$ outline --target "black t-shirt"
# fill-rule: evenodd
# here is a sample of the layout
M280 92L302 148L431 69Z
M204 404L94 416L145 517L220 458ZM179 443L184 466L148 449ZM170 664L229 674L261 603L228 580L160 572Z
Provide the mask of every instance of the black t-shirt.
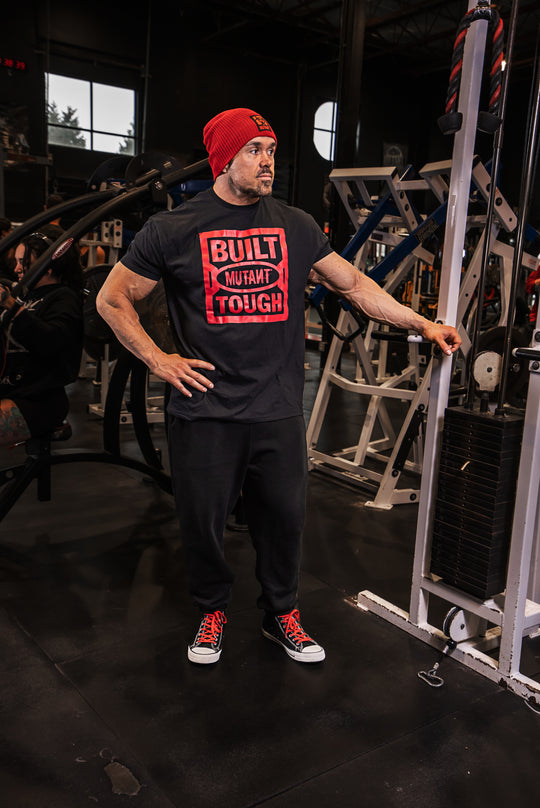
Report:
M210 188L172 211L158 213L150 218L132 243L122 262L128 269L150 279L163 279L180 355L212 362L216 371L200 371L214 383L214 389L202 393L192 388L193 398L186 397L174 388L169 407L171 414L190 420L210 418L249 422L275 420L302 414L304 347L304 292L311 265L332 252L327 239L310 215L269 197L263 197L253 205L242 206L226 203Z

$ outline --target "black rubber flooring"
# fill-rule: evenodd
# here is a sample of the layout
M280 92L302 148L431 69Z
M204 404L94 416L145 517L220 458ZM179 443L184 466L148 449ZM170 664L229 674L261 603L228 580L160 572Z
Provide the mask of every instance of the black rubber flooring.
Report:
M53 501L40 504L30 487L0 525L0 804L8 808L79 808L92 805L161 808L307 808L333 806L376 808L482 806L535 806L538 802L537 772L540 747L540 719L519 698L451 659L442 662L443 688L431 689L416 674L434 664L437 654L424 643L353 605L357 591L368 589L407 609L417 507L400 505L387 512L366 509L362 492L320 474L311 474L302 570L301 603L303 625L327 648L326 662L310 666L295 663L261 636L252 546L246 532L227 531L227 551L237 575L220 664L206 667L191 666L185 654L199 617L186 595L181 550L171 498L135 471L102 464L72 464L53 468ZM69 448L99 448L101 423L85 409L96 393L89 380L80 380L71 391L74 432ZM307 373L306 406L308 410L319 375L315 356ZM531 675L540 672L540 649L532 643L526 655ZM355 415L343 405L333 415L336 432ZM129 425L121 432L126 453L137 451ZM20 448L0 455L2 467L22 456ZM164 445L162 425L152 427L156 445Z

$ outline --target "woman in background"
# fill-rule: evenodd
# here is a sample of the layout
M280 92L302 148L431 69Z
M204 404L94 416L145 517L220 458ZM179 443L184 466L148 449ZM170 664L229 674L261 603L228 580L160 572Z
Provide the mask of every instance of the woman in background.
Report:
M82 273L77 245L72 245L66 252L51 262L46 272L26 297L25 302L6 327L0 325L0 445L9 445L51 432L61 425L68 412L69 404L65 386L77 378L81 357L83 338L82 299ZM48 232L33 233L21 241L15 249L16 266L15 270L18 280L52 244L59 234L50 232L51 226L42 228ZM1 282L0 287L0 312L13 307L15 303L9 284Z

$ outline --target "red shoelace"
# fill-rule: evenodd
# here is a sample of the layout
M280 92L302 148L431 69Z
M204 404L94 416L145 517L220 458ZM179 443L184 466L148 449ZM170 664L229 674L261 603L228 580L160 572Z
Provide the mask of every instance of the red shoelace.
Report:
M304 642L308 641L313 642L312 638L304 631L299 621L300 615L298 610L294 610L290 613L285 615L279 615L278 617L285 631L286 637L291 637L296 642Z
M209 643L214 644L217 640L223 626L227 621L224 612L220 611L215 611L217 612L205 614L202 621L197 637L197 643Z

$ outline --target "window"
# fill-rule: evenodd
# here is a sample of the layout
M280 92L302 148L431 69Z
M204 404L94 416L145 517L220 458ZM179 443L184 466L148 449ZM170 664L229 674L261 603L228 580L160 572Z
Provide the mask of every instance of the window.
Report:
M135 91L130 89L81 80L49 73L45 75L48 130L48 145L58 145L112 153L135 154Z
M329 101L320 105L315 114L314 119L314 127L313 140L318 153L325 159L332 162L334 158L335 140L337 103Z

